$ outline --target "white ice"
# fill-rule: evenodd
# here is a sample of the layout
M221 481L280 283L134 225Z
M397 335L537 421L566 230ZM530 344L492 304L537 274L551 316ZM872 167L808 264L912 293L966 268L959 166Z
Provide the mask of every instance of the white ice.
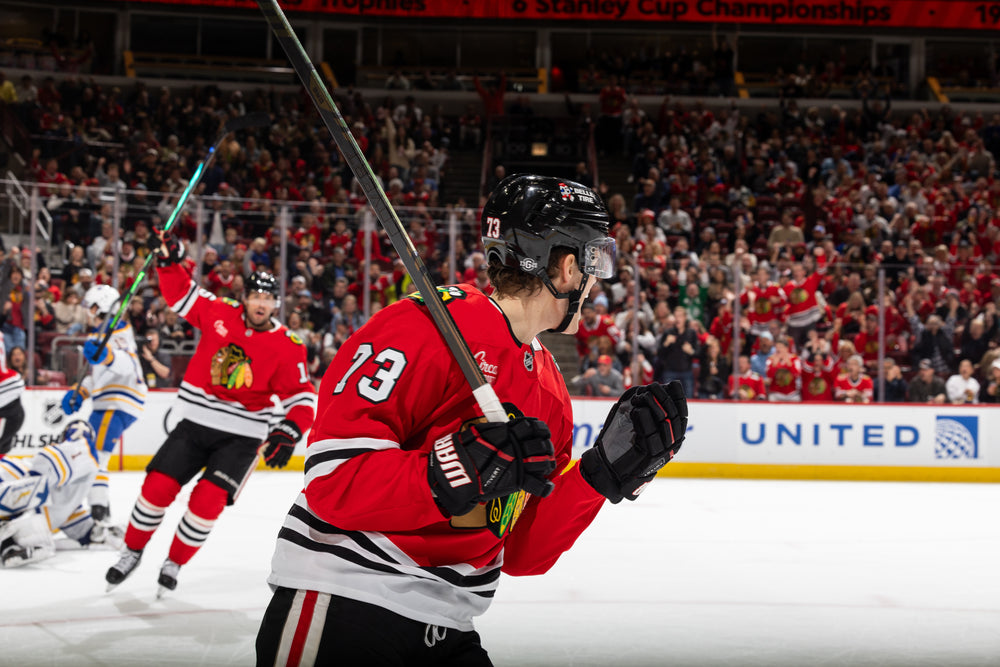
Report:
M546 576L503 579L494 604L477 626L496 665L679 666L926 665L943 666L1000 665L1000 485L658 479L638 502L605 507L597 521ZM181 571L177 590L156 601L156 577L186 500L186 493L173 505L134 576L110 593L104 593L103 573L116 557L109 551L62 552L47 562L0 573L0 665L36 666L49 665L253 665L255 632L270 595L265 583L275 534L301 483L301 473L257 473L238 502L224 513L202 551ZM114 518L125 522L142 478L140 473L117 473L111 479Z

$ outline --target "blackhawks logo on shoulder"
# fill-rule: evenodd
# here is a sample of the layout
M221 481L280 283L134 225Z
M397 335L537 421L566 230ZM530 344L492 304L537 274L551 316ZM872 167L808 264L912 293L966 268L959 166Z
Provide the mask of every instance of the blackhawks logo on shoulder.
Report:
M246 355L245 350L232 343L217 351L212 358L210 371L211 383L215 385L223 385L228 389L250 388L253 383L253 373L250 365L251 361Z
M441 296L442 302L446 304L457 299L465 299L467 295L464 291L456 286L438 286L437 290ZM424 300L419 292L415 292L407 297L410 298L424 305Z
M300 345L304 344L302 339L297 334L290 330L286 330L286 334L291 341L296 344Z

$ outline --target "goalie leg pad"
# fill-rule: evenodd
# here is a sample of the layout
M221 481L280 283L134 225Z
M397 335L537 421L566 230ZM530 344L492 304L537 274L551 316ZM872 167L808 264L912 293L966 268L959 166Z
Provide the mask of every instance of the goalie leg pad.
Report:
M3 548L0 558L4 567L15 567L47 559L55 554L55 543L46 517L41 512L29 512L9 522L4 532L6 537L3 541Z
M41 505L47 500L49 493L48 481L45 477L37 475L28 475L21 478L6 482L0 482L0 520L15 517L25 512L32 510Z
M206 479L200 479L192 492L188 508L178 527L169 552L169 559L179 565L184 565L193 557L205 542L216 520L221 514L226 505L228 497L228 492Z
M174 501L182 486L177 480L157 471L151 471L145 478L140 494L133 509L125 537L125 545L130 549L136 551L142 551L162 521L167 507Z

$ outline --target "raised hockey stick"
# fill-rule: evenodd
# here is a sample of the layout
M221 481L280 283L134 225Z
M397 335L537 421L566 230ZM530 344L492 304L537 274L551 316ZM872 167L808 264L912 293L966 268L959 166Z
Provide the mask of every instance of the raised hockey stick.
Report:
M363 191L427 306L436 326L459 365L480 408L489 421L508 421L508 416L491 385L487 383L435 286L426 266L420 257L350 131L346 122L294 32L276 0L256 0L273 33L285 51L298 76L309 93L323 121L361 186Z
M220 136L214 145L210 147L206 156L200 161L167 220L162 231L167 232L172 228L193 190L200 181L204 172L213 162L218 150L229 135L236 131L253 127L262 127L271 123L270 116L265 112L256 112L231 119L224 124ZM141 285L154 258L154 253L150 253L146 258L141 268L127 293L120 298L118 308L113 317L105 320L100 343L91 360L99 359L117 325L123 317L132 298ZM83 380L87 374L86 369L74 386L74 391L78 393Z

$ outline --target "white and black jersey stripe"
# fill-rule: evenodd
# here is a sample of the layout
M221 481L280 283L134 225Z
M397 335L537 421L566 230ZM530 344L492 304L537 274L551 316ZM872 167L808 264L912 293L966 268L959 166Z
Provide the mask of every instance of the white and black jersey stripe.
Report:
M300 405L309 407L315 411L316 405L316 393L312 391L305 391L291 396L281 401L281 404L285 414L292 408Z
M189 382L182 382L178 392L180 418L211 428L262 440L266 438L268 431L268 425L273 413L270 408L255 412L251 411L245 406L236 401L225 401L209 394Z
M195 282L192 281L188 290L183 297L173 304L169 305L170 309L175 311L180 317L185 317L196 302L199 295L214 300L216 296L205 290L200 290Z
M23 379L20 375L13 375L0 383L0 407L4 407L19 399L24 390L25 386Z
M307 486L315 479L329 474L335 470L339 465L348 459L364 453L388 449L394 449L400 447L397 443L383 439L367 438L351 438L349 439L329 439L312 442L309 446L305 464L305 482Z
M403 616L421 622L468 631L473 629L472 619L487 610L499 582L501 557L482 569L466 564L447 566L420 566L379 532L342 530L320 519L309 509L304 493L301 493L287 516L279 535L268 582L272 585L330 593L379 605Z

